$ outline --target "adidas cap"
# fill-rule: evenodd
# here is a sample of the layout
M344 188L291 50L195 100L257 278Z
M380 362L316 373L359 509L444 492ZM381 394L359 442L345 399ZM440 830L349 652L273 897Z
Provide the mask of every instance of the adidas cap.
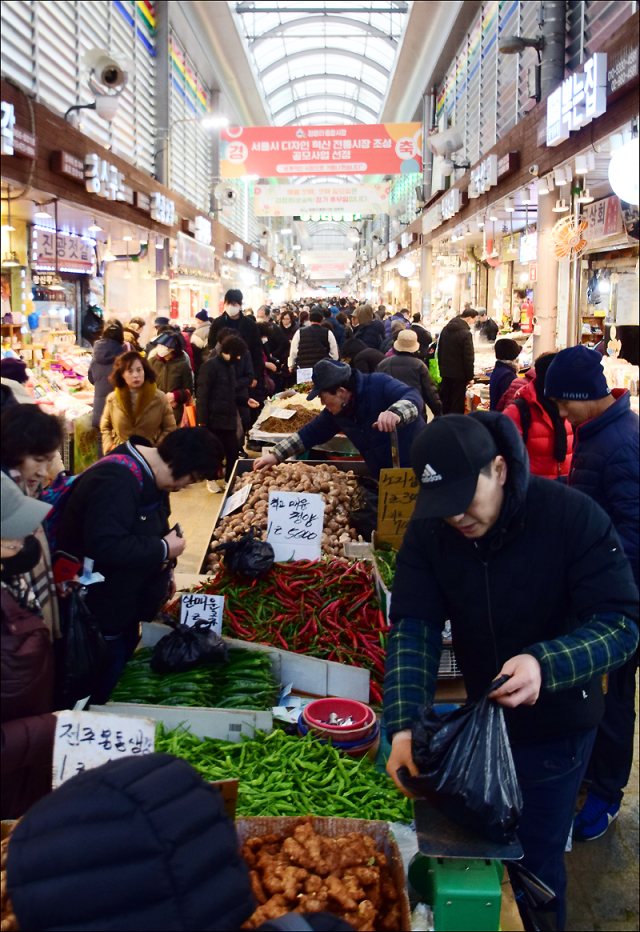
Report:
M497 456L499 451L489 430L472 416L448 415L435 419L417 435L411 447L411 464L418 480L420 488L413 516L417 518L451 517L464 513L474 497L480 471L487 463Z

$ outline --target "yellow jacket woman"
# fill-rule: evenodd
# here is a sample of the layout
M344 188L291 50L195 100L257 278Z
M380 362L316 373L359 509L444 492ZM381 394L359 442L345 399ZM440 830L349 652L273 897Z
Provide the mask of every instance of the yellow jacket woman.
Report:
M131 435L141 436L157 446L177 425L169 397L157 388L155 373L149 364L138 352L130 351L117 358L110 379L115 390L108 395L100 422L103 450L105 454L114 447L128 440Z

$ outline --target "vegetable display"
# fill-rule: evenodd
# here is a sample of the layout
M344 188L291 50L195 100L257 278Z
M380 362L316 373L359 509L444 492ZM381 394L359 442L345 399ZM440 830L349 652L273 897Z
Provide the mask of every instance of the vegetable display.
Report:
M382 543L374 552L378 569L383 582L388 590L392 590L395 571L396 559L397 553L390 545Z
M294 385L293 390L297 392L307 394L311 392L313 388L313 382L302 382Z
M369 571L364 562L351 563L341 560L274 564L264 579L250 584L233 576L223 569L211 580L198 587L197 591L225 596L225 609L223 617L223 635L272 645L282 649L367 668L371 675L370 688L371 700L379 702L382 698L382 682L384 677L387 625L374 591ZM176 601L168 610L177 614L178 605Z
M332 745L320 745L310 734L303 738L288 735L278 729L268 735L257 730L253 738L243 737L239 744L210 738L201 739L181 728L166 731L160 722L156 730L155 752L170 753L188 760L205 780L212 781L231 778L239 779L237 816L285 816L306 814L408 822L413 818L411 802L401 794L387 776L378 772L372 761L365 757L357 759L341 755Z
M220 566L221 557L213 549L218 543L234 540L246 533L253 527L263 540L266 536L269 494L271 490L321 495L325 503L324 524L322 539L322 551L329 556L344 556L344 543L358 539L357 531L348 527L348 513L351 499L357 487L357 480L352 471L344 472L332 465L311 466L302 461L293 463L284 463L239 476L234 486L234 493L250 483L252 487L249 499L239 512L235 512L223 518L214 531L207 562L207 571L214 574Z
M201 666L185 673L157 674L150 669L150 660L153 653L153 648L142 648L136 652L128 663L110 698L112 702L140 703L156 705L264 710L272 708L276 704L278 695L278 685L271 671L271 663L267 654L257 651L234 648L229 648L229 659L226 664Z
M241 928L252 929L292 911L300 914L327 911L337 915L356 930L395 930L401 926L401 913L399 895L388 865L387 857L378 848L375 839L362 832L353 832L337 837L330 837L316 833L312 816L307 816L281 834L269 834L247 838L241 849L241 854L249 866L252 890L259 907Z

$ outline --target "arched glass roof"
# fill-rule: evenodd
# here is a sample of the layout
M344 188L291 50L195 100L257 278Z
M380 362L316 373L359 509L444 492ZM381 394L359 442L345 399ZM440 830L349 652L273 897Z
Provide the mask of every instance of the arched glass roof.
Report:
M410 3L385 0L369 2L299 2L292 0L257 2L230 2L239 19L239 26L249 48L274 125L378 123L406 23Z

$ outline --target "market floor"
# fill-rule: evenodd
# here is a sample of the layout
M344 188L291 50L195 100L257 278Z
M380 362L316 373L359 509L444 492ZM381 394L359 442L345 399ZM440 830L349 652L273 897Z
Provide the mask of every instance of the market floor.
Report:
M602 838L586 844L576 844L567 857L568 879L568 909L567 932L626 932L639 929L638 885L638 722L636 719L636 742L633 768L619 818ZM195 580L187 578L199 574L223 496L209 493L204 481L171 496L172 523L180 523L187 540L187 546L177 565L178 583L185 585Z

